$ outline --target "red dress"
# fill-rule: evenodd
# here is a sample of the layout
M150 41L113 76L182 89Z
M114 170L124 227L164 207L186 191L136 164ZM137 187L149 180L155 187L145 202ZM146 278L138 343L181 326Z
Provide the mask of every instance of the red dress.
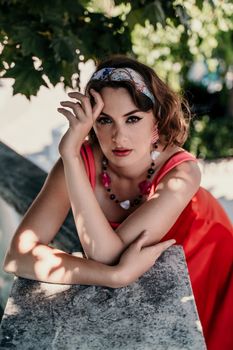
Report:
M233 233L232 224L223 209L214 197L201 186L182 212L172 227L163 238L162 241L174 238L178 244L183 246L185 254L195 299L205 338L207 344L208 350L233 350ZM188 160L197 161L196 158L186 151L182 151L172 156L162 167L154 179L152 189L149 197L155 192L157 185L164 175L176 166L181 163ZM94 157L90 145L86 143L82 148L81 152L92 187L95 188L95 170ZM120 223L116 223L110 222L111 226L115 229Z

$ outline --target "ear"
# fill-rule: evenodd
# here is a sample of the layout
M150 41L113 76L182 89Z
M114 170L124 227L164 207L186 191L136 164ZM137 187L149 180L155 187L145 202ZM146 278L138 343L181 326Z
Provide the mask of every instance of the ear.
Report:
M157 124L156 125L155 123L154 128L152 132L152 139L151 143L154 144L159 140L159 136Z

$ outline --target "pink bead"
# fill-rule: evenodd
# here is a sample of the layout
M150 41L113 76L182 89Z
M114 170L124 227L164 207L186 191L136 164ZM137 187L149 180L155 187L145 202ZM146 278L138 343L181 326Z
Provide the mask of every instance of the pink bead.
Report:
M148 195L150 192L152 185L153 184L149 181L147 180L143 180L145 181L140 182L138 186L142 195Z
M104 187L107 188L110 186L111 180L110 176L105 172L102 172L101 175L101 180Z

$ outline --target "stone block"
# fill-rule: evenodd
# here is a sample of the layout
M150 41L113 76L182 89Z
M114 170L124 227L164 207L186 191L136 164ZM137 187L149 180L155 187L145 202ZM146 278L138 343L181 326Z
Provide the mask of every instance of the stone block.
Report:
M138 281L127 287L115 289L93 286L48 284L16 277L3 317L0 332L0 349L35 350L51 349L84 350L117 350L121 349L134 350L171 350L202 350L206 349L195 304L182 247L178 246L173 246L163 253L151 270L144 274Z

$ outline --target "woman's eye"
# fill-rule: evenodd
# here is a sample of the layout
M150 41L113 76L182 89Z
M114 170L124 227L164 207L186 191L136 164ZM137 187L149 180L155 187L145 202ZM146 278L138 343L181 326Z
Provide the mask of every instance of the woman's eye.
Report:
M127 123L135 123L139 122L142 118L135 116L131 116L127 119Z
M111 123L111 119L107 117L101 117L97 119L97 123L102 124L100 125L110 124Z

